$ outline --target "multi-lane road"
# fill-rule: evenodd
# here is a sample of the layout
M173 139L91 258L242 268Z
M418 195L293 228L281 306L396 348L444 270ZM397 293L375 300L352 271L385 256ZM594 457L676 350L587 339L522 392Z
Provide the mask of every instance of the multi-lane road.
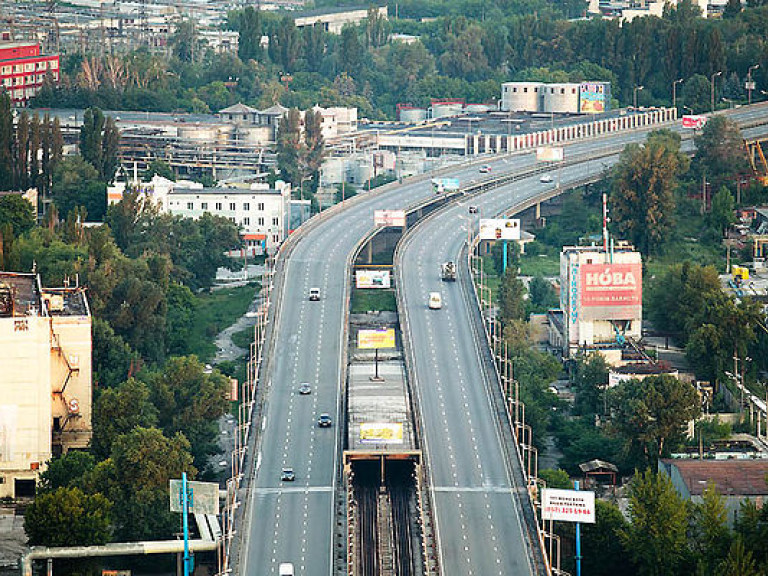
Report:
M351 254L373 227L373 210L405 208L432 195L428 178L358 197L299 231L278 270L281 291L272 315L274 342L267 369L261 378L264 406L251 452L246 513L237 531L243 536L236 571L240 574L276 574L279 562L293 562L299 575L332 575L334 563L333 539L336 526L334 499L339 468L340 444L338 425L340 417L348 292L347 271ZM446 308L426 316L426 294L438 282L438 262L458 258L458 251L467 231L459 215L467 211L465 206L445 209L429 220L411 237L403 265L406 311L415 363L417 396L425 395L421 409L425 448L427 452L444 574L533 574L514 494L519 489L503 455L501 429L496 425L489 397L481 377L482 350L466 330L472 313L459 283L444 292ZM486 193L472 200L487 215L507 209L521 199L541 191L545 186L535 177ZM605 148L643 139L647 130L567 146L565 155L596 153ZM519 170L536 164L531 153L489 161L495 174ZM605 158L561 170L563 182L601 169L612 160ZM450 173L464 183L481 179L476 167L463 166ZM334 415L334 426L320 430L315 422L321 411ZM294 468L296 481L282 483L279 471L286 466ZM768 113L764 108L740 112L741 117L758 118ZM298 395L299 383L308 381L313 388L311 395ZM320 288L321 301L308 301L309 288Z

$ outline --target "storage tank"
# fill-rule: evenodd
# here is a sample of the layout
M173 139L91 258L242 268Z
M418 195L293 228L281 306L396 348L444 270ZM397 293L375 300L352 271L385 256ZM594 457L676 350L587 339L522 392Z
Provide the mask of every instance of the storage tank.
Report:
M547 85L537 82L508 82L502 84L501 111L510 112L539 112L541 109L541 98L543 89Z
M424 121L427 117L427 110L423 108L409 107L410 108L402 107L399 110L399 120L402 122L415 123Z
M465 113L470 114L476 114L487 113L491 111L494 107L490 105L486 104L467 104L465 108Z
M462 112L464 105L462 102L435 102L432 106L432 117L433 119L445 117L456 116Z
M544 86L543 106L542 111L556 113L568 113L575 114L579 112L579 93L580 85L576 83L558 83L554 84L548 84Z

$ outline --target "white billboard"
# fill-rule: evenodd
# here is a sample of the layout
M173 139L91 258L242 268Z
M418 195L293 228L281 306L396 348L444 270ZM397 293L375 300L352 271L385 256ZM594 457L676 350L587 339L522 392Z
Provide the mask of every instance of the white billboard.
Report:
M366 443L403 444L403 423L361 423L360 428L360 436L361 442Z
M389 270L356 270L355 274L356 282L356 288L361 289L387 289L391 288L391 275Z
M543 488L542 493L542 519L547 520L586 523L595 523L595 497L594 492Z
M520 219L480 219L479 238L483 240L520 240L521 236L520 223Z
M397 226L404 227L406 224L406 215L404 210L376 210L374 213L374 224L382 226Z
M537 161L541 161L554 162L563 161L564 157L564 149L561 147L538 147L536 150L536 157Z
M219 514L219 487L218 483L191 481L187 481L188 500L188 512L195 513L215 515ZM182 487L183 483L181 479L170 479L170 512L183 512L183 507L182 500L183 494Z

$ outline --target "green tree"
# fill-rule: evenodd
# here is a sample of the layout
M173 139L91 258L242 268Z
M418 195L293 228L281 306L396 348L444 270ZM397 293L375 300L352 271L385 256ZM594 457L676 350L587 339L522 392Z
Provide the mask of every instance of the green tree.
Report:
M707 179L715 190L719 190L723 186L733 186L740 175L750 172L747 155L739 127L733 120L723 116L714 116L708 120L700 134L694 139L696 151L693 167L698 175Z
M119 145L120 135L113 117L107 116L105 122L102 140L102 164L97 167L102 180L106 182L113 182L119 162L118 161Z
M720 576L762 576L765 572L761 570L751 552L746 549L744 544L740 538L735 538L731 544L728 554L725 558L719 565L716 573Z
M604 414L604 403L606 399L609 374L608 367L603 354L595 353L577 359L574 381L574 385L577 391L574 409L577 414L587 415L592 414Z
M612 503L602 500L596 499L595 504L596 520L594 524L582 524L582 569L583 573L593 576L613 576L619 574L626 576L637 574L632 562L628 562L625 549L622 543L621 535L627 531L628 523L619 509Z
M542 313L550 309L558 306L558 298L555 289L549 281L540 276L536 276L531 279L528 287L528 291L530 296L530 303L532 311Z
M301 54L301 37L295 25L293 17L286 15L280 21L274 33L270 38L269 51L272 61L282 68L282 71L286 73L294 71L296 62Z
M81 157L76 156L66 158L57 164L53 177L52 194L53 200L61 214L66 214L80 206L85 208L88 218L95 221L103 219L106 211L106 184L101 180L97 171L92 165Z
M688 160L680 151L680 136L664 130L651 133L645 145L630 144L622 151L619 161L612 171L611 196L611 209L614 226L619 236L632 242L639 251L646 255L657 252L671 232L674 222L675 199L674 194L679 176L688 169Z
M7 190L15 188L14 182L13 157L13 146L14 134L13 119L11 109L11 98L7 91L3 90L0 93L0 189Z
M338 60L340 72L344 72L353 78L357 78L362 68L364 49L359 39L357 27L349 24L344 26L341 32L340 45L338 52Z
M45 471L41 474L38 489L38 493L48 493L56 490L60 488L68 488L74 486L88 473L94 468L96 461L93 455L87 452L79 451L70 451L59 457L49 460Z
M105 119L101 109L92 107L85 110L81 127L79 140L80 146L80 155L99 172L103 164L103 132L105 124Z
M526 316L525 305L525 298L526 292L522 281L518 278L516 269L510 266L503 277L499 291L499 301L502 320L505 324L513 320L524 320Z
M730 226L735 223L734 206L734 198L730 191L724 185L718 191L712 199L711 208L708 218L708 222L711 228L715 229L720 237L724 236Z
M697 555L699 573L713 576L721 574L719 566L725 556L730 544L731 534L727 524L727 513L724 501L714 484L710 482L704 491L701 503L697 503L692 506L692 535L693 551Z
M169 479L180 479L182 472L187 472L189 478L193 480L197 472L192 463L189 442L181 433L167 439L159 429L138 427L114 441L110 458L98 464L89 477L87 483L91 490L104 493L114 503L113 512L116 538L121 541L134 541L169 538L178 528L178 515L169 512Z
M170 44L173 50L173 54L182 62L189 63L194 63L200 60L201 43L196 23L192 20L184 19L176 25L176 29L170 40Z
M91 444L91 449L96 456L103 459L109 456L116 439L138 427L150 428L158 422L158 412L150 399L151 391L146 384L133 378L130 378L119 386L103 390L96 399L93 412L93 436Z
M655 467L657 459L668 452L671 444L681 440L688 422L696 418L700 412L700 404L696 390L688 382L683 382L671 375L662 374L657 376L650 376L642 380L632 379L621 383L610 391L609 400L612 413L612 425L625 440L628 446L640 449L645 456L649 465Z
M696 74L687 79L683 85L681 93L681 100L696 113L700 113L709 111L711 104L711 92L710 79L701 74Z
M311 176L311 188L316 191L319 181L320 169L322 162L325 149L324 144L324 139L322 133L322 114L318 111L311 109L305 110L304 121L304 133L305 143L303 149L302 162L304 177Z
M547 488L560 489L573 489L573 484L567 472L561 469L541 469L539 472L539 479L545 481Z
M121 337L117 335L109 324L101 318L95 317L92 322L93 362L93 382L97 386L110 388L117 385L128 378L132 370L139 362L139 357Z
M33 228L35 224L34 209L28 200L17 194L13 194L0 197L0 229L6 225L10 225L14 235L18 236Z
M206 463L206 457L215 451L218 437L218 426L217 421L229 408L227 397L229 386L229 380L217 371L206 374L204 365L194 356L170 358L161 374L155 374L150 378L153 402L159 413L159 424L167 436L181 432L191 443L196 465L202 469Z
M387 18L381 15L376 6L370 5L368 9L367 19L365 24L366 30L366 39L368 47L379 47L384 45L388 40L391 29L391 25Z
M440 59L442 70L448 76L462 78L469 81L477 80L488 74L488 62L482 42L483 38L482 28L475 24L468 24L465 28L455 33L450 33L447 38L445 50Z
M76 546L105 544L110 540L111 511L112 505L102 494L86 495L77 487L72 488L59 488L49 493L40 494L26 510L24 526L31 545L56 546Z
M319 72L325 56L326 34L321 24L317 24L310 26L306 26L302 29L303 41L303 50L304 58L310 71L315 72Z
M149 181L156 175L175 182L176 178L173 169L168 163L160 159L153 159L148 165L141 178L146 181Z
M282 179L292 184L294 187L299 186L301 177L299 162L303 147L300 136L300 115L298 109L291 108L281 120L278 127L277 140L277 161Z
M252 6L246 6L240 16L239 27L238 55L243 62L253 59L254 60L260 61L263 56L260 42L262 33L261 24L261 15L259 10L255 10Z
M170 284L166 294L168 308L166 318L166 347L169 356L188 353L187 336L193 323L197 302L191 290L186 286L174 282Z
M687 507L666 475L654 473L649 469L642 473L636 473L629 490L629 512L631 523L620 532L622 542L630 558L638 566L638 573L642 576L677 576L688 555L686 536L687 522Z

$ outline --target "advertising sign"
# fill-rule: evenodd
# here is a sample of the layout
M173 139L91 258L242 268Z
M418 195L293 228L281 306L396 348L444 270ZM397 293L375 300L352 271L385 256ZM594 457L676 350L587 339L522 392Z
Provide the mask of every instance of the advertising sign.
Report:
M537 161L556 162L563 161L564 157L564 149L561 147L538 147L536 150L536 157Z
M374 224L382 226L397 226L404 227L406 224L406 218L405 211L401 210L376 210L374 213Z
M521 236L520 225L519 219L480 219L479 238L483 240L519 240Z
M460 188L460 181L456 178L440 178L438 179L432 179L432 183L433 193L457 192Z
M682 118L682 126L685 128L695 129L694 130L703 128L707 121L707 117L702 115L684 115Z
M579 108L579 112L583 114L596 114L605 112L607 108L608 98L607 89L609 85L605 83L582 83L580 87Z
M543 488L542 493L542 519L547 520L586 523L595 523L595 501L594 492Z
M363 443L403 444L403 427L402 423L361 423L360 428L360 438Z
M219 512L219 484L211 482L188 481L187 486L189 497L188 512L196 514L210 514L217 515ZM182 479L170 479L170 512L183 512L182 495Z
M642 273L641 262L621 264L582 264L580 271L580 300L582 314L589 319L631 320L638 317L642 303Z
M374 330L358 330L358 343L357 347L360 349L372 349L395 348L395 331L391 328L384 328L386 329Z
M356 282L356 288L361 289L374 289L378 288L385 289L391 288L391 276L389 270L356 270L355 274Z

